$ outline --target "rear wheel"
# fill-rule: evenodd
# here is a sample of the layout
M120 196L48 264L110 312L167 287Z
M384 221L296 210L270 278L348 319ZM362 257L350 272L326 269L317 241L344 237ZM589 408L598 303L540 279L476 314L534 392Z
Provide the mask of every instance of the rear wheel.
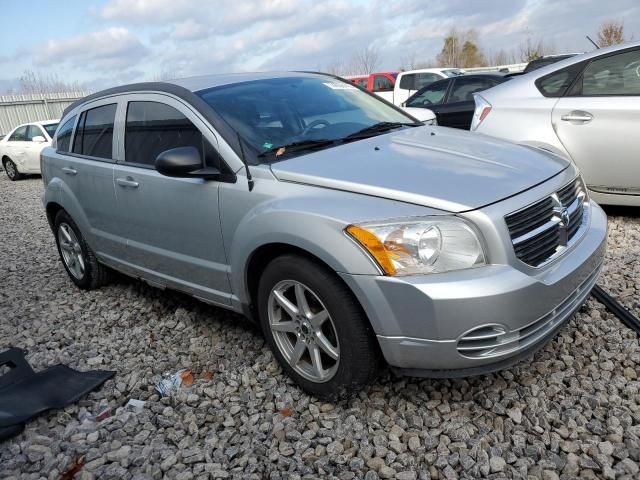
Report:
M3 166L7 175L10 180L14 181L19 180L23 178L23 174L18 171L17 167L13 161L9 158L5 158L3 162Z
M87 290L98 288L108 282L109 278L109 270L103 265L98 262L93 252L84 239L76 224L66 211L62 210L55 216L54 228L55 236L60 257L65 268L71 279L79 288Z
M258 296L258 304L261 325L267 341L284 370L305 390L319 397L334 400L357 392L376 376L380 365L377 341L367 318L353 295L335 273L299 255L284 255L273 260L266 268L260 281Z

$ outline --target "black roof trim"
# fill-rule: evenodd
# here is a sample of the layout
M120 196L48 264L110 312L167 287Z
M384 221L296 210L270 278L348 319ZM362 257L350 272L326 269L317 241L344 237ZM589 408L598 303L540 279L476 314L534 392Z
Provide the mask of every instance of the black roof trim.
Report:
M72 110L90 101L113 95L134 93L141 92L156 92L172 94L184 101L195 109L210 123L229 145L238 156L241 157L241 153L237 134L225 120L210 106L199 96L193 92L179 85L165 82L142 82L115 87L107 89L91 94L76 101L67 107L64 111L62 117L63 118Z

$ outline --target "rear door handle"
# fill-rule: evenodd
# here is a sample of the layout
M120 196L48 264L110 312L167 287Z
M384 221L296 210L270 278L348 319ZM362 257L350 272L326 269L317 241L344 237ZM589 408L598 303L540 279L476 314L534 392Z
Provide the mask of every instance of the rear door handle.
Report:
M136 188L138 188L139 184L139 183L135 181L130 177L126 177L128 178L117 178L116 181L117 184L123 187Z
M63 171L68 175L72 175L73 176L77 174L77 170L73 168L69 167L63 167L62 170Z
M593 115L588 112L580 111L573 111L565 115L561 116L561 120L570 122L587 123L593 119Z

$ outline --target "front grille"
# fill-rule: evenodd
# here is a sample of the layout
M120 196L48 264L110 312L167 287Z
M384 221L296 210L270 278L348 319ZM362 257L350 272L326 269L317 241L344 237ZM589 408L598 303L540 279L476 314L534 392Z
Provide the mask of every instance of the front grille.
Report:
M520 210L510 214L505 217L516 256L525 263L535 267L539 267L552 259L566 248L576 236L586 219L584 212L586 196L586 189L582 181L579 177L552 195Z

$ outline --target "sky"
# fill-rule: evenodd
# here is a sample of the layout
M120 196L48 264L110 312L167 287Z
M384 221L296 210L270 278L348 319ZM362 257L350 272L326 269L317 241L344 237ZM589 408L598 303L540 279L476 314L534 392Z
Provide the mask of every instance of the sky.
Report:
M515 48L529 35L534 39L540 38L560 52L578 52L592 50L584 35L594 37L602 20L624 20L626 33L640 39L640 0L245 0L32 0L27 4L13 0L0 0L2 23L0 59L0 93L19 86L19 78L25 70L55 75L70 82L79 82L94 90L131 82L213 73L268 70L317 70L349 57L366 47L372 47L380 53L380 70L395 70L408 58L426 60L434 58L442 47L443 38L451 27L476 29L482 47L486 52Z

